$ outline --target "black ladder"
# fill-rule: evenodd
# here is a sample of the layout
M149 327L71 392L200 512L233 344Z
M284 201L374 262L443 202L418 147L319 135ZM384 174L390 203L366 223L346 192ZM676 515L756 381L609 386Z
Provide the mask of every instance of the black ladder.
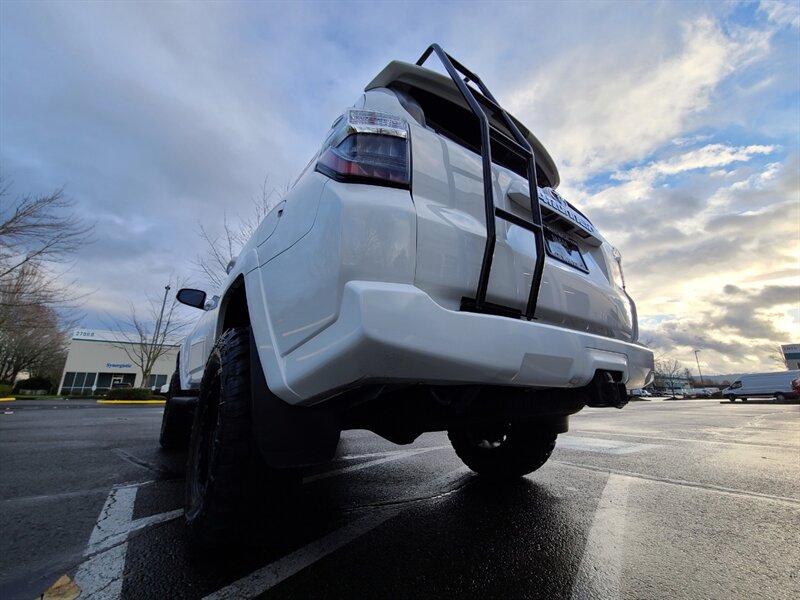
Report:
M545 257L545 244L538 190L534 153L532 147L503 108L497 102L480 78L442 50L438 44L432 44L423 54L416 64L421 67L432 53L436 54L479 122L481 137L481 150L487 236L475 299L463 297L460 310L474 312L494 314L519 318L523 316L529 320L534 318L543 273ZM496 240L495 216L501 218L533 233L535 242L536 258L527 305L524 313L514 308L487 302L486 297ZM491 137L525 161L531 205L532 221L527 220L495 206L492 187ZM515 139L511 139L503 132L491 125L485 111L467 84L470 80L475 83L483 96L483 102L498 115L502 115L505 125Z

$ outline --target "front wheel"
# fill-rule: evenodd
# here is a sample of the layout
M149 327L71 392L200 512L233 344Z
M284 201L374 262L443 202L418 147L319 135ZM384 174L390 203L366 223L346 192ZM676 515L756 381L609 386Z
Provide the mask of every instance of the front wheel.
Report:
M557 434L544 428L534 422L512 422L463 426L448 431L448 436L457 455L470 469L483 476L501 479L516 478L530 473L541 467L549 458L555 446Z
M283 509L278 503L299 481L299 473L292 471L277 471L268 468L263 462L253 440L251 421L250 331L247 327L228 330L220 337L207 362L193 425L188 458L185 493L185 519L190 543L197 547L218 546L238 541L259 522L259 515Z
M736 398L736 396L732 394L730 395L728 395L727 398L731 403L735 402Z
M778 402L785 402L786 398L784 394L782 393L776 393L774 396L775 400Z

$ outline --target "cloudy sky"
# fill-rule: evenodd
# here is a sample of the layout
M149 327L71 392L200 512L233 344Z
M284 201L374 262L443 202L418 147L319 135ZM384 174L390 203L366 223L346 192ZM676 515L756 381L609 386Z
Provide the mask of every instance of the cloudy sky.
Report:
M637 301L643 336L659 356L675 358L696 372L693 349L699 349L704 374L775 370L770 355L778 343L800 342L800 15L798 2L370 2L217 2L26 2L0 1L0 173L15 193L46 193L64 185L85 221L95 223L94 242L79 253L69 276L85 294L83 326L101 328L110 316L124 314L129 300L144 306L147 293L158 293L170 278L186 277L202 283L191 262L204 248L196 232L200 224L216 233L225 214L231 220L249 215L264 181L277 190L292 181L316 150L331 122L390 59L413 61L434 40L479 74L500 100L541 138L561 169L561 192L584 211L623 254L629 290Z

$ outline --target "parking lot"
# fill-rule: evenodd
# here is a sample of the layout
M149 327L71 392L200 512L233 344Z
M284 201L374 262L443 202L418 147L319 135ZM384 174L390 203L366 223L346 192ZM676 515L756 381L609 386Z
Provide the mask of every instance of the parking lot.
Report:
M335 462L307 473L294 510L267 528L255 523L252 536L232 552L196 554L186 545L181 516L184 455L161 453L157 444L161 406L104 406L85 401L27 401L0 405L0 598L32 600L65 574L83 590L82 598L353 598L494 597L549 598L800 598L800 478L800 405L726 403L710 400L633 402L623 410L587 409L571 419L571 433L560 436L554 455L543 469L505 486L482 481L460 464L443 433L426 434L410 446L397 447L366 431L344 432Z

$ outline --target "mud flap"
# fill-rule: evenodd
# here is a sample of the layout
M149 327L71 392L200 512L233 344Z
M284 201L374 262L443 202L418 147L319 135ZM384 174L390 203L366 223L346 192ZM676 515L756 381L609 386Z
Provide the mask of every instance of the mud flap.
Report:
M331 411L313 407L297 407L289 405L269 390L260 361L252 331L250 337L250 345L252 412L253 437L266 464L275 468L286 468L307 466L329 462L334 456L339 441L340 431L337 415Z

